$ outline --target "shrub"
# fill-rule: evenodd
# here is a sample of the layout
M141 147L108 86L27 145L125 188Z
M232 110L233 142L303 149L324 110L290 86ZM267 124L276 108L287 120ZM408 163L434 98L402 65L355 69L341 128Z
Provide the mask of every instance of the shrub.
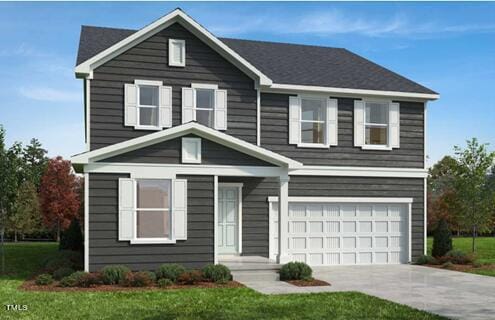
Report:
M289 262L281 267L280 272L280 280L308 280L312 279L312 269L306 264L302 262Z
M452 235L450 231L446 219L441 219L438 223L436 228L434 232L432 252L432 257L441 257L443 256L452 249Z
M60 250L57 254L46 259L43 263L43 269L52 274L54 271L63 267L67 268L71 268L77 270L81 270L83 265L83 255L82 253L69 250Z
M49 285L53 283L53 279L51 275L49 274L42 274L36 277L35 284L38 285Z
M215 265L211 264L206 266L202 269L202 271L205 279L213 282L220 283L225 283L231 280L232 278L229 268L224 265L220 264Z
M81 287L90 287L103 284L102 276L101 273L85 273L78 277L78 278L76 282L76 286Z
M73 219L70 224L67 230L62 231L60 237L59 250L70 250L79 252L83 252L84 248L83 237L82 233L81 226L78 219Z
M203 279L203 273L199 270L193 270L191 271L185 272L181 274L177 280L179 283L189 285L193 285L198 283L202 281Z
M77 271L68 276L65 277L60 280L59 285L63 287L74 287L78 286L80 279L85 276L86 272L81 271Z
M162 278L157 281L158 286L161 288L169 287L170 286L174 284L171 280L166 278Z
M438 263L437 259L431 256L427 255L421 255L417 260L415 264L420 265L426 265L424 264L434 265L438 264Z
M445 254L446 255L440 258L441 262L450 262L454 264L467 264L472 263L474 259L473 256L467 254L459 250L451 250Z
M123 280L126 274L130 272L130 270L128 267L121 265L116 265L114 266L107 266L102 269L102 274L103 282L106 284L117 284Z
M442 264L443 269L444 268L448 268L447 269L453 266L453 263L449 261L448 261Z
M132 287L141 287L150 286L154 283L156 275L152 272L147 271L143 271L141 272L132 272L126 273L125 277L121 283L123 286Z
M162 264L156 272L156 275L158 279L168 279L175 283L178 279L180 275L186 271L184 267L182 265L178 264Z
M72 268L68 267L61 267L53 272L53 278L57 280L60 280L65 277L70 275L75 272L74 271Z

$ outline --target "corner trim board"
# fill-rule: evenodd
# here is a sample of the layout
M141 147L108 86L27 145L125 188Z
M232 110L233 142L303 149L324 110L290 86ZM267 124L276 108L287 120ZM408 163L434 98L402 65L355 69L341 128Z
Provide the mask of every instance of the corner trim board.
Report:
M89 272L89 173L84 173L84 270L85 272Z

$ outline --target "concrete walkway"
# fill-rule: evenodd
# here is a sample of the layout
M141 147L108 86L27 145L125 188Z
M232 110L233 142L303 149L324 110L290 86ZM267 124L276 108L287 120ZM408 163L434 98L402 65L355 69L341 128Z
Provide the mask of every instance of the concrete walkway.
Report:
M356 291L371 295L454 319L495 319L495 277L490 277L412 265L389 265L385 266L355 266L314 268L314 277L332 283L331 287L296 287L269 277L245 277L239 280L247 286L265 294Z

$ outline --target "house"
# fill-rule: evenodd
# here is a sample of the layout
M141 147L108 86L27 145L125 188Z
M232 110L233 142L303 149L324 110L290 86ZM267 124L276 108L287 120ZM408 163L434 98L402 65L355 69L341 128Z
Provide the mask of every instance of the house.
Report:
M437 93L344 49L270 42L217 38L180 9L176 10L139 30L83 27L75 72L84 83L86 151L72 157L73 166L85 175L85 269L91 271L113 264L124 264L136 270L153 269L164 263L178 263L194 268L237 256L261 256L282 263L295 260L314 265L392 264L409 263L425 252L426 184L425 151L427 102L439 98Z

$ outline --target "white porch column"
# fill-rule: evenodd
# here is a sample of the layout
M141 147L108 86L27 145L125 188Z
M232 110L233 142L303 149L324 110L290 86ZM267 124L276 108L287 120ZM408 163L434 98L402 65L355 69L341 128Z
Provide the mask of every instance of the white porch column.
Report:
M289 175L285 176L280 176L279 181L278 213L279 215L278 219L279 235L278 239L279 245L278 263L286 263L290 260L287 253L288 247L288 216L289 212L288 203L288 199Z

